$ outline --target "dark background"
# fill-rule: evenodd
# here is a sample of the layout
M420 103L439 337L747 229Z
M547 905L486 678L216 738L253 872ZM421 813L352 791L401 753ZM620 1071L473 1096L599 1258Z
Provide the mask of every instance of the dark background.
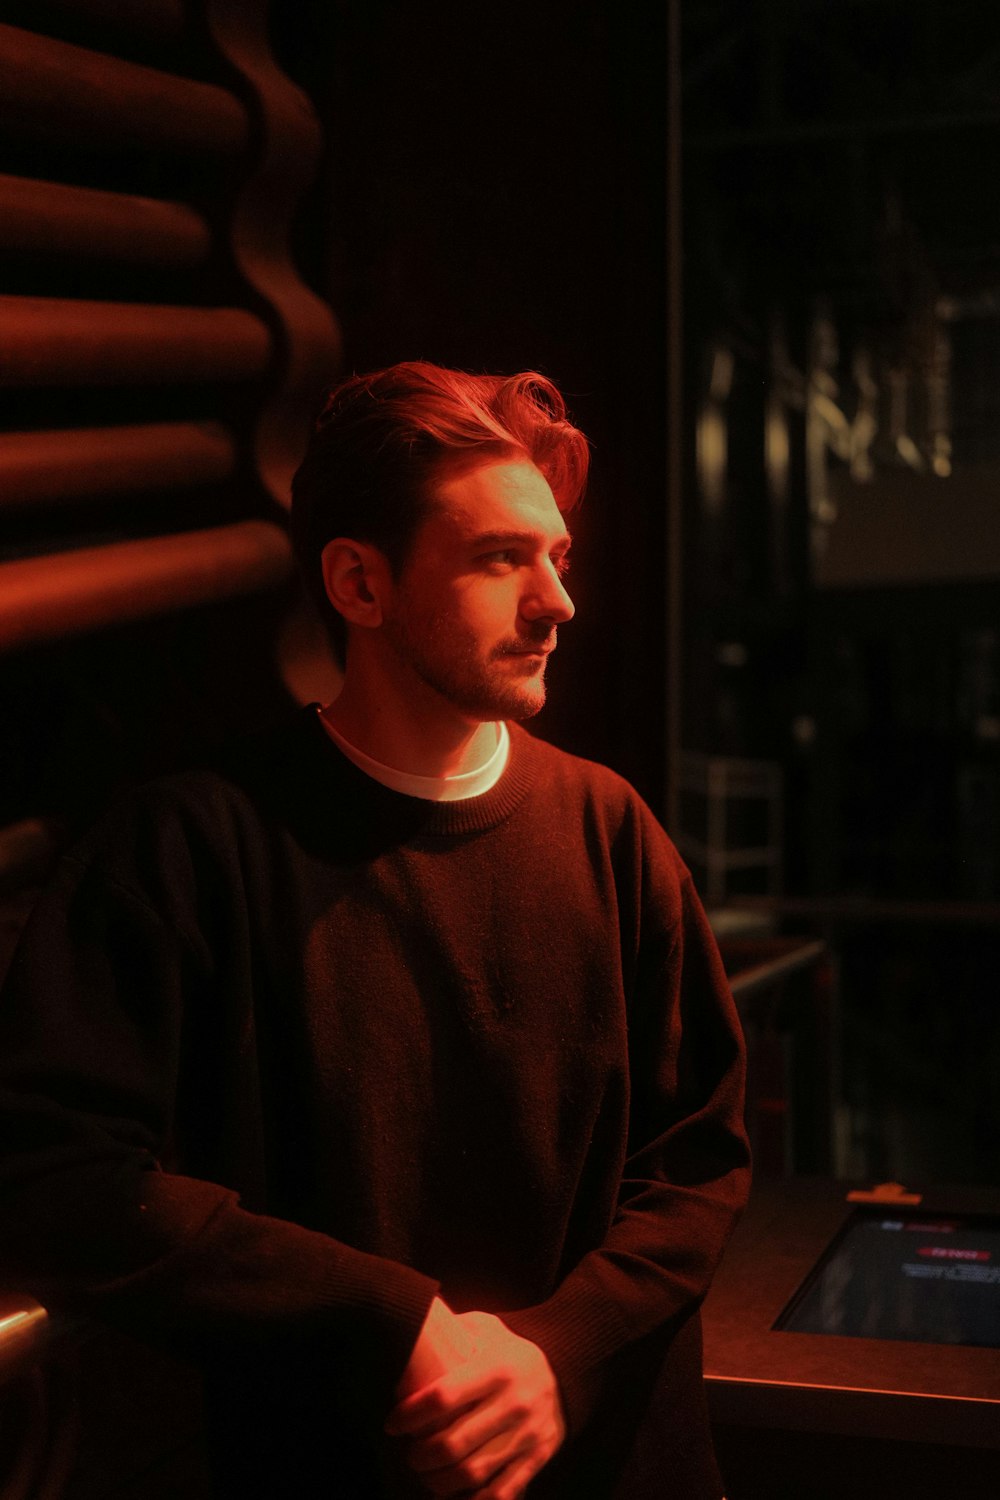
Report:
M725 491L712 509L689 451L683 716L685 745L720 755L761 757L782 768L784 794L782 931L824 935L835 966L836 1168L841 1175L995 1181L998 1145L1000 854L1000 518L997 513L1000 200L990 181L1000 139L1000 16L977 3L779 3L733 8L707 0L684 0L686 430L691 443L709 390L713 349L731 354ZM862 405L853 363L859 349L869 353L877 426L864 479L828 447L821 460L833 512L818 522L809 509L820 498L809 469L810 372L850 423ZM765 455L769 402L780 391L789 452L787 504L777 510ZM934 414L928 392L943 338L948 361L943 413ZM832 348L821 366L815 344L819 316L832 334ZM906 385L905 412L891 410L893 380ZM776 368L773 339L780 329L787 368Z

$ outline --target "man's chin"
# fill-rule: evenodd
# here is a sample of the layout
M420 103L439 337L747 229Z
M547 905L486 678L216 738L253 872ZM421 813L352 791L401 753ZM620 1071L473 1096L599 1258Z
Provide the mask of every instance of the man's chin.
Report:
M545 684L539 681L528 691L523 688L485 693L475 699L470 698L458 705L478 721L487 722L502 720L521 721L535 716L544 706L546 699Z
M527 719L536 715L544 707L546 700L546 691L543 684L539 684L536 692L529 697L519 697L516 705L501 716L513 720Z
M535 702L529 705L521 704L499 712L494 717L499 721L522 722L530 719L539 713L544 704L544 700Z
M496 716L512 720L528 719L536 715L546 704L547 694L545 675L545 662L534 665L533 669L518 680L498 684L495 696L504 709Z

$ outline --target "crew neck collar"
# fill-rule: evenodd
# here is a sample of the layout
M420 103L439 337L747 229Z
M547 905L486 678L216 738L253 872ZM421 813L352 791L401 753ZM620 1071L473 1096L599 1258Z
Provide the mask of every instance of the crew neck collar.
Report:
M350 741L330 720L321 708L318 715L321 725L328 736L355 765L377 782L405 795L435 802L453 802L483 795L495 786L503 774L509 755L510 738L506 724L501 721L494 725L496 744L486 762L470 771L447 776L428 776L401 770L376 760Z
M481 794L456 801L429 801L395 790L374 780L349 759L325 729L319 715L320 704L314 702L304 710L308 737L320 761L317 768L319 776L339 774L341 793L354 803L365 802L370 817L390 823L397 819L426 835L452 835L484 831L501 823L519 807L533 786L535 779L535 742L531 734L517 724L507 724L510 744L506 768L494 786Z

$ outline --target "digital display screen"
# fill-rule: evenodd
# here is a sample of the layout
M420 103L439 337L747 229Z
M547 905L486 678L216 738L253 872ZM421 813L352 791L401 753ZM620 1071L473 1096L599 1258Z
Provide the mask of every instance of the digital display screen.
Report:
M781 1331L978 1346L1000 1347L1000 1221L972 1216L888 1213L855 1213L827 1250L774 1326Z

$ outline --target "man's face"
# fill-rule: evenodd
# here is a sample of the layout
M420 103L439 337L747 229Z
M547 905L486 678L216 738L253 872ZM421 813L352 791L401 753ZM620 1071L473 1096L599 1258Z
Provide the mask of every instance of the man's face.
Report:
M495 462L438 483L432 508L417 532L385 617L386 639L398 662L471 722L527 718L544 705L546 658L556 645L556 626L572 618L574 609L562 581L568 562L570 538L547 481L529 460Z

